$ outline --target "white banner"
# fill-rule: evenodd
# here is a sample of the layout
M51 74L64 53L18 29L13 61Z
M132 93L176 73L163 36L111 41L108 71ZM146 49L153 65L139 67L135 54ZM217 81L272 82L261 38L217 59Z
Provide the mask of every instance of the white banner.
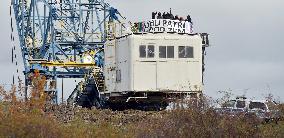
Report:
M154 32L152 33L159 32L168 32L177 33L192 34L193 32L192 28L192 24L190 22L186 21L173 20L167 19L152 19L152 20L145 23L144 22L144 27L143 27L145 32Z

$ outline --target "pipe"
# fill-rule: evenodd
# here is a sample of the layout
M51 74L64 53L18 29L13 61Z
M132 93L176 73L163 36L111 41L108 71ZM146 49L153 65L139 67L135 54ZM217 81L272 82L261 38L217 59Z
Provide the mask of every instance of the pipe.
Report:
M127 102L128 102L132 99L136 100L137 99L147 99L147 97L128 97L126 101Z

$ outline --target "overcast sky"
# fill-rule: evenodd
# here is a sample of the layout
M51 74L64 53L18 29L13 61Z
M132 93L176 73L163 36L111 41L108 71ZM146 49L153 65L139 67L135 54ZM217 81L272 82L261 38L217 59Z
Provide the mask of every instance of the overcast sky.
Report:
M211 47L207 48L205 82L205 94L217 98L217 91L222 90L227 90L231 89L235 95L241 95L245 93L248 97L252 97L261 98L270 93L284 101L284 54L282 54L284 50L284 13L284 0L192 0L107 0L111 5L119 10L129 21L141 21L151 19L151 11L168 11L171 7L173 13L183 17L190 14L193 20L195 32L205 32L210 34ZM0 51L0 84L10 84L12 79L11 75L16 71L16 66L11 64L11 50L9 14L9 1L2 1L0 11L1 22L0 29L1 50ZM22 69L22 66L17 67Z

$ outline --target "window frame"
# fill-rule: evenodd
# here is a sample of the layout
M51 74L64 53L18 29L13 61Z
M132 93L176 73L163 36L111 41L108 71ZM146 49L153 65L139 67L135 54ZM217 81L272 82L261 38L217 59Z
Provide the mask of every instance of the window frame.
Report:
M157 50L155 45L151 44L145 45L147 44L142 44L138 46L138 51L139 53L138 58L143 59L152 59L156 58L156 50Z
M175 46L165 46L161 45L163 46L159 46L159 58L162 59L174 59L175 57ZM170 54L169 53L169 49L172 48L172 50L171 54ZM168 56L170 55L171 55L172 56ZM161 54L162 53L164 54Z
M175 46L167 46L166 51L166 58L170 59L174 59L175 57ZM169 55L169 48L172 48L173 52L172 50L172 56L170 58Z
M147 45L146 49L147 53L146 51L147 55L145 56L148 58L155 58L155 54L156 56L155 51L155 45ZM149 49L151 49L149 47L153 47L152 51L151 53ZM152 56L149 56L150 55Z
M192 46L178 46L178 58L183 59L193 59L194 57L194 47ZM190 53L188 53L188 52L190 48Z
M185 53L187 57L187 54L189 54L188 57L185 58L194 58L194 48L191 46L186 46L185 49L186 49ZM189 50L189 48L191 53L188 53Z
M167 46L159 46L159 58L164 59L168 58L167 57ZM161 48L165 48L163 49L164 51L163 50L164 54L163 56L165 57L161 57Z
M139 45L139 58L147 58L147 45ZM143 52L143 56L141 56L142 54L140 53ZM145 47L142 49L140 48ZM143 50L144 51L142 51L142 50Z

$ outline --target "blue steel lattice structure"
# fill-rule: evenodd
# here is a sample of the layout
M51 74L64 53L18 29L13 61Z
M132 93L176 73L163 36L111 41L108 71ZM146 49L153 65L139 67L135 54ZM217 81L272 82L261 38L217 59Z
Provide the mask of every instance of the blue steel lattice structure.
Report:
M48 82L53 85L46 90L52 97L54 103L57 103L57 95L56 80L59 78L84 78L86 74L90 72L91 67L102 67L104 45L108 37L108 26L110 22L119 22L123 18L118 11L103 0L12 0L12 5L15 16L16 24L18 31L20 46L22 52L22 56L25 68L24 72L26 89L26 98L28 86L32 84L29 76L36 70L46 77ZM86 63L82 62L84 55L89 55L95 60L101 59L97 62L90 62Z

